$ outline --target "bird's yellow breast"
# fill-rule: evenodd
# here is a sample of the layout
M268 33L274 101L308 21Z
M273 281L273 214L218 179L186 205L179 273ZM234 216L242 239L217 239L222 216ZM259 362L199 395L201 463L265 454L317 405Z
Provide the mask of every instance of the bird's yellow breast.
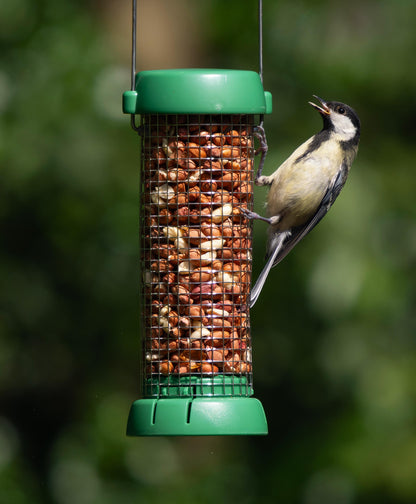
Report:
M272 216L280 215L280 220L275 229L283 230L302 225L313 216L320 204L331 181L342 165L343 152L338 142L323 142L319 148L300 158L302 152L306 152L308 142L301 146L279 168L275 173L268 196L267 215Z

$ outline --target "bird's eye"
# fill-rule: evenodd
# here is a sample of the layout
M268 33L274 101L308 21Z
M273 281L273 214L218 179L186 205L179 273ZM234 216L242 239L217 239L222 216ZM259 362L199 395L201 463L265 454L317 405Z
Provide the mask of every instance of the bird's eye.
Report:
M343 107L339 107L337 111L338 113L343 115L347 112L346 111Z

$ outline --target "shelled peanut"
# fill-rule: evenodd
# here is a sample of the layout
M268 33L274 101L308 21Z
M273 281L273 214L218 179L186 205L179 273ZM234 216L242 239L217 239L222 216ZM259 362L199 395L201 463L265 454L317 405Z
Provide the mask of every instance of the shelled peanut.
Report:
M252 201L253 138L251 116L148 116L143 117L143 141L142 256L146 375L189 374L213 374L222 373L245 374L251 372L251 349L248 310L248 300L251 271L251 226L239 209L251 207Z

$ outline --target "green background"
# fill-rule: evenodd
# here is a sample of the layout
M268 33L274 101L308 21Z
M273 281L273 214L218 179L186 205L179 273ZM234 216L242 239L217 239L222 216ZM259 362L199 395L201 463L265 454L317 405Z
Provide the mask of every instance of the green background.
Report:
M416 90L416 3L409 0L320 1L302 0L264 1L264 88L273 93L273 114L265 119L270 148L264 173L270 174L299 144L321 127L319 115L307 104L313 94L346 102L357 110L362 120L361 146L346 186L327 218L271 273L264 292L252 312L255 396L263 402L270 429L268 437L125 438L128 410L138 391L138 194L139 142L121 111L121 94L129 88L130 1L103 0L0 0L0 217L1 221L0 290L0 496L8 504L230 503L369 504L411 504L416 502L416 314L415 310L416 206L415 144ZM139 1L138 70L189 66L257 70L256 1ZM263 264L266 225L255 223L254 269L257 275ZM262 212L266 188L255 188L256 210Z

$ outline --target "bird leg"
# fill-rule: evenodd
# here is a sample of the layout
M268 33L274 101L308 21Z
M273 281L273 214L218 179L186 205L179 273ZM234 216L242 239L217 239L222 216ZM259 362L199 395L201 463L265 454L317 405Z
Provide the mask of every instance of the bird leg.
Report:
M280 220L279 216L270 218L264 217L255 212L254 212L240 206L240 210L243 215L250 220L261 220L271 225L275 224Z
M259 164L256 175L255 180L256 185L261 175L264 166L265 160L268 150L268 145L265 131L263 125L263 121L261 121L259 125L254 128L254 136L258 139L260 143L260 147L255 151L255 155L261 154L261 156Z

